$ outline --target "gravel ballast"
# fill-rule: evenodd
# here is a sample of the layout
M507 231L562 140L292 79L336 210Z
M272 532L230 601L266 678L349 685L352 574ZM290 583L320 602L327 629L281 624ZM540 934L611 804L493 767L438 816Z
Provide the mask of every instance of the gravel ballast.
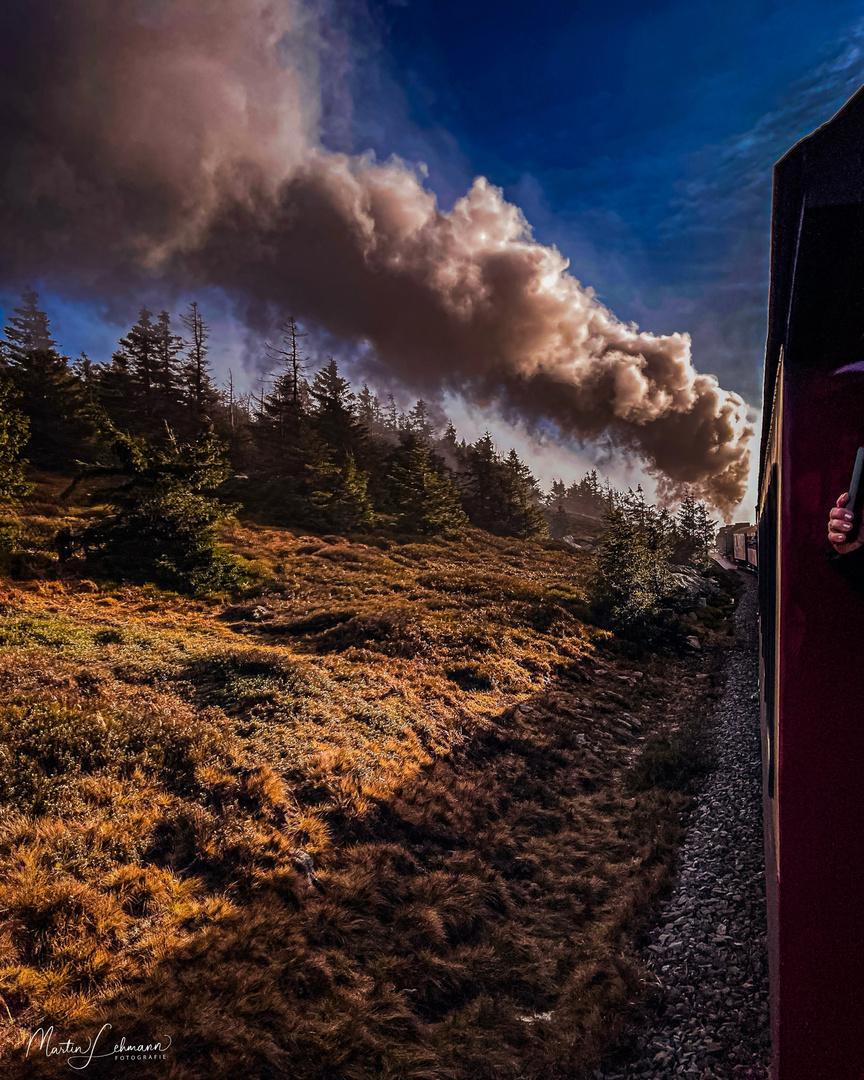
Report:
M663 906L659 923L651 933L644 958L656 983L645 1016L630 1026L602 1069L595 1073L596 1080L655 1080L680 1076L720 1080L761 1080L768 1076L770 1049L759 716L755 580L743 574L745 580L735 614L735 644L728 651L723 691L715 704L708 728L715 746L716 764L695 803L679 858L679 870L673 893Z

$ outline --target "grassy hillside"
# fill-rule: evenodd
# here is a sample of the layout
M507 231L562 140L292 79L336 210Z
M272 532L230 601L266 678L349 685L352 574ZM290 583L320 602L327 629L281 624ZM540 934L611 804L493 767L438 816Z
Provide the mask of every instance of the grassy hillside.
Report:
M586 597L594 556L559 543L506 540L473 530L458 542L420 543L381 537L308 536L246 523L225 535L259 583L242 597L201 600L89 579L52 561L50 538L59 525L88 511L56 505L61 480L46 477L21 517L32 555L6 568L0 611L0 903L3 913L0 1021L4 1076L66 1075L67 1059L25 1045L40 1023L85 1045L106 1022L114 1025L101 1044L173 1040L164 1060L138 1063L139 1075L183 1078L576 1077L591 1064L645 987L632 942L670 878L690 784L700 765L692 724L714 687L717 647L727 640L729 596L688 617L704 643L699 657L631 656L611 635L591 625ZM111 1057L87 1066L91 1076L117 1071Z

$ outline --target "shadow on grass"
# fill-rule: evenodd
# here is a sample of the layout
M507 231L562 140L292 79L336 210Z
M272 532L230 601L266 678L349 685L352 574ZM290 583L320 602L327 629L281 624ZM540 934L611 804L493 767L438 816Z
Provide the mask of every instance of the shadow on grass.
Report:
M220 884L232 901L212 919L190 918L185 934L174 938L160 959L102 1002L99 1012L116 1036L138 1043L169 1035L174 1041L167 1059L136 1064L138 1076L315 1080L399 1078L497 1080L506 1077L575 1078L595 1062L640 992L642 973L629 948L658 895L668 886L687 798L669 778L656 749L644 752L630 793L620 783L625 743L609 743L600 757L587 747L572 710L577 685L564 683L533 705L502 713L444 758L435 761L386 800L373 800L361 814L347 795L350 777L288 776L298 808L330 836L330 846L311 877L291 845L309 843L302 830L283 840L277 828L268 851L259 845L242 887L230 887L240 856L223 859ZM8 1077L58 1076L58 1061L17 1054L8 1057ZM276 826L280 784L264 777L248 805ZM87 1023L67 1025L61 1035L88 1038L104 1022L90 1017ZM196 859L194 829L184 832L182 860ZM87 1067L91 1076L114 1075L111 1057ZM176 853L151 848L150 857L170 867Z

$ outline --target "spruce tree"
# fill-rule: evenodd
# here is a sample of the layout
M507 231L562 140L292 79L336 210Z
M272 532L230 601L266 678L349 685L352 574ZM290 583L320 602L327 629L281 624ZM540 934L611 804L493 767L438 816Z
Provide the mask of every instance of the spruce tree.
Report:
M165 309L159 314L154 333L156 346L156 365L154 375L159 416L172 424L179 415L182 408L182 396L180 384L181 375L179 358L184 346L183 338L172 330L170 315Z
M459 493L444 464L429 448L418 432L406 432L400 438L400 444L391 452L385 464L386 490L390 509L394 516L394 527L401 532L429 535L450 535L467 525L468 519L460 505Z
M536 480L513 449L503 462L495 449L491 435L488 431L467 449L465 470L462 475L463 504L472 523L493 533L527 538L547 535L546 521L539 504L540 494Z
M327 449L316 435L308 409L308 387L304 380L299 382L292 367L284 368L275 380L270 393L261 396L250 432L254 446L253 467L260 479L268 502L277 507L280 520L304 520L303 508L308 504L310 479L309 464L327 459Z
M383 420L386 430L397 433L399 425L399 411L396 404L394 396L391 392L387 397L387 405L384 411Z
M96 365L93 374L96 401L114 424L125 430L138 430L137 397L137 387L135 378L131 369L128 355L119 351L114 353L109 364Z
M295 407L299 406L306 387L305 368L309 358L300 356L300 342L309 335L301 331L296 320L292 315L281 328L281 346L266 344L267 354L277 367L281 384L280 392L285 401L289 402Z
M369 388L365 382L356 397L357 417L360 422L368 431L379 433L384 430L381 406L378 398Z
M692 562L699 566L705 566L710 560L710 552L714 544L716 526L710 516L707 506L698 500L689 488L683 496L675 521L676 527L676 538L675 553L677 560L683 563Z
M515 449L512 448L503 463L502 488L504 500L502 517L507 534L522 538L541 537L548 535L548 531L545 518L539 504L541 496L537 480L531 473L529 467L521 461Z
M501 529L501 507L503 496L501 481L501 463L489 430L474 443L467 447L465 471L462 476L463 505L472 523L483 529L494 532Z
M645 536L635 519L621 509L614 508L607 516L605 533L597 553L595 595L606 621L618 628L630 628L645 623L656 609L656 596L653 585L654 580Z
M695 522L695 539L697 547L697 558L700 563L706 564L710 563L710 553L714 547L717 525L711 518L707 505L700 500L696 505Z
M330 356L326 365L317 372L309 389L309 395L312 405L312 424L315 432L337 463L344 463L350 455L357 461L363 457L366 440L366 432L356 415L356 400L348 381L339 374L338 363Z
M88 434L88 427L83 418L83 404L80 383L67 358L59 353L51 336L48 315L38 307L38 294L28 289L24 293L22 306L15 309L5 330L4 352L8 376L19 393L18 407L28 419L30 427L29 458L37 468L64 469L82 453Z
M423 399L419 399L407 414L407 429L426 441L434 439L436 431L435 426L429 414L429 409L427 404Z
M218 498L218 490L230 471L225 445L216 436L211 425L199 431L193 439L179 442L170 431L156 441L124 434L109 424L105 431L115 463L99 470L103 474L114 474L120 482L112 494L112 508L106 518L87 529L84 546L94 551L107 572L135 582L151 581L179 591L201 593L244 585L241 564L218 544L218 527L233 511Z
M553 480L551 487L544 500L545 504L549 507L561 508L563 510L563 503L567 494L567 488L561 479Z
M145 306L140 309L137 321L120 341L115 356L123 370L129 374L128 387L133 399L128 403L128 412L137 421L135 428L146 429L153 416L157 390L159 361L156 325L152 322L152 313Z
M631 632L645 633L675 592L671 566L675 533L671 516L647 503L640 485L635 492L631 490L606 516L607 527L597 555L597 576L594 593L601 617L614 627Z
M266 345L267 353L276 366L276 375L271 392L262 399L260 414L261 427L259 433L276 448L278 454L290 453L301 440L301 436L307 426L309 389L305 376L305 368L308 358L300 355L299 342L308 335L301 332L295 319L291 317L282 327L281 346Z
M368 491L369 475L357 467L352 455L348 454L340 464L326 457L309 464L309 494L307 512L309 521L317 526L342 531L365 530L374 524L376 519L372 502Z
M0 375L0 504L15 502L32 492L32 486L26 479L26 461L21 459L21 452L29 439L29 424L25 415L16 406L20 396L8 378Z
M691 550L695 550L697 543L697 523L696 498L688 487L683 497L676 518L677 527L680 538Z
M448 419L447 426L444 433L439 441L439 443L447 447L451 452L455 451L458 445L458 432L451 420Z
M22 305L15 309L4 331L5 340L2 344L2 352L5 364L24 365L32 352L55 350L57 342L51 337L48 316L38 305L38 294L29 287L22 292Z
M218 394L213 384L210 366L207 356L209 349L208 343L210 331L199 310L197 302L193 301L189 304L187 312L181 316L181 321L186 329L188 335L185 346L186 356L181 372L181 383L188 414L193 424L200 425L208 419L218 402Z

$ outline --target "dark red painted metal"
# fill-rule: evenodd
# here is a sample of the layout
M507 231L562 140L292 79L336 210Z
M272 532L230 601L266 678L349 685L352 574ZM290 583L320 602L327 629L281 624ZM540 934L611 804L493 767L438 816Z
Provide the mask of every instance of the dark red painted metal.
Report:
M771 465L772 410L775 436L782 416L779 506L779 668L777 769L773 800L765 777L766 866L775 1080L864 1080L864 599L830 566L826 534L829 508L848 486L857 447L864 444L864 370L838 371L851 365L864 367L864 94L860 91L832 121L792 150L775 170L771 300L766 358L762 471L766 479ZM774 573L768 544L759 550L760 574ZM783 392L780 401L774 395L782 356Z
M864 600L829 566L826 523L829 508L846 488L864 423L864 375L829 376L787 370L784 409L785 438L781 506L780 730L776 795L779 827L779 880L771 885L776 942L775 999L776 1080L860 1080L864 1071Z

